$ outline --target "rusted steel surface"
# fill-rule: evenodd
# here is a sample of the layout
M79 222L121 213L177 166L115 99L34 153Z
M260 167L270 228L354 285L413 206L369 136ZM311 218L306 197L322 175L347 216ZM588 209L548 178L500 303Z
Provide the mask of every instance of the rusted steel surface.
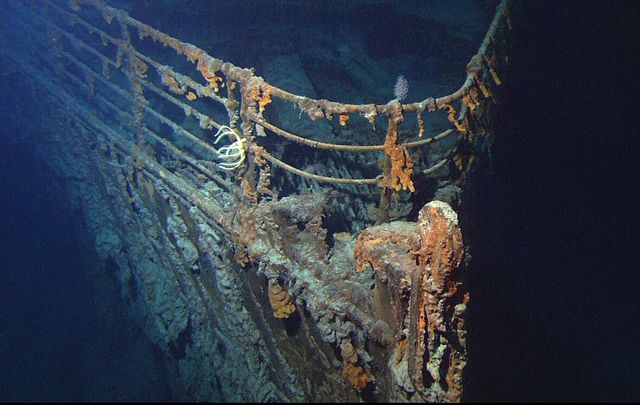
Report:
M458 402L462 399L464 367L467 363L465 313L469 298L464 278L464 264L465 248L457 215L449 205L440 201L435 201L423 206L417 223L397 222L367 228L359 237L355 250L357 270L362 272L373 271L376 281L372 297L372 305L377 318L385 321L397 335L389 348L387 362L393 383L392 391L396 400L415 393L423 400L439 402Z

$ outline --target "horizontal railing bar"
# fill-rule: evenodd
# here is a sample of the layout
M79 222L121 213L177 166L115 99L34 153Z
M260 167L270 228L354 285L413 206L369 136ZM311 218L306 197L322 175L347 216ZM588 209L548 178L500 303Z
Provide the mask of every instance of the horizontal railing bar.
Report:
M313 140L291 133L273 125L265 120L254 115L250 116L251 121L287 139L304 144L308 145L315 148L328 150L351 151L361 152L370 151L379 151L384 150L385 145L351 145L327 143ZM449 129L433 137L416 141L403 143L398 146L412 148L426 145L443 139L455 132L455 129Z
M248 91L257 87L263 92L296 104L304 111L311 113L322 111L327 117L334 113L345 114L360 113L370 118L380 114L390 114L399 109L403 112L431 112L435 109L447 108L450 112L449 120L455 111L450 104L462 98L478 78L478 70L468 69L466 80L456 92L436 99L429 98L417 103L399 105L397 99L383 105L361 105L337 103L326 100L316 100L296 95L270 85L251 71L211 57L204 50L178 40L132 18L126 12L108 6L99 0L75 0L80 3L89 4L100 10L109 23L114 19L125 25L138 29L141 38L148 36L171 47L179 54L184 55L192 62L198 61L198 69L208 81L212 81L207 72L214 74L218 70L223 72L228 79L248 84L247 78L252 79L249 87L242 90ZM290 133L269 123L261 117L253 115L248 118L256 124L268 129L276 134L297 142L321 149L349 151L377 151L384 150L384 145L352 145L334 144L316 141ZM339 184L355 184L362 185L379 183L382 176L372 179L345 179L317 175L303 171L287 164L274 157L261 147L250 144L251 150L276 165L300 176L318 181ZM199 84L189 77L180 74L131 48L128 48L130 54L155 67L160 75L169 74L173 79L177 78L182 90L186 87L192 87L201 95L208 96L225 105L227 100L212 93L210 88ZM206 128L210 124L218 129L222 126L161 89L137 76L128 75L133 79L172 103L182 108L186 115L195 115ZM209 146L218 157L216 150L182 127L145 104L144 109L161 122L199 144ZM505 17L503 4L501 4L484 39L474 58L483 57L495 35L498 23ZM53 4L53 8L75 17L73 21L80 22L92 33L98 33L103 40L108 40L117 45L122 53L122 46L131 46L109 36L103 31L89 23ZM400 144L408 148L426 145L438 141L456 132L454 129L449 129L431 138ZM125 98L130 101L132 96L112 84L88 66L64 52L65 57L76 62L92 72L93 76L109 84L114 91L117 89L126 94ZM116 63L85 43L85 48L105 62ZM445 159L428 169L422 173L431 173L444 165ZM464 107L461 115L467 111Z
M356 151L377 151L384 150L384 145L355 145L333 144L316 141L296 135L275 126L260 117L251 116L251 120L255 123L262 126L279 135L291 140L308 145L315 148L331 150ZM212 124L215 128L219 129L221 125L206 115L196 110L192 107L180 101L175 97L165 92L149 82L137 77L139 82L159 95L180 108L186 112L188 108L201 122L207 122ZM421 146L437 141L453 133L453 130L448 130L438 135L427 139L412 142L408 142L401 145L410 148ZM180 75L179 73L172 71L170 67L162 65L156 61L136 51L136 56L158 69L169 69L172 75ZM115 67L115 63L101 54L91 47L78 40L70 34L63 30L58 28L73 40L80 42L83 48L88 48L102 57L108 60ZM196 86L206 87L194 82ZM220 102L224 103L224 100L220 98Z
M218 157L218 153L216 149L202 140L167 117L156 111L152 108L146 105L145 104L144 109L166 125L170 127L175 131L185 136L193 142ZM82 70L92 75L120 96L133 102L132 95L115 84L110 82L85 64L66 52L62 52L62 54L77 65Z
M157 70L159 74L167 74L176 79L180 84L184 84L194 90L199 94L209 98L226 106L227 99L216 94L208 87L197 82L192 78L187 75L182 74L175 71L170 66L164 65L157 61L147 55L141 53L134 48L133 51L136 57L151 65ZM113 44L120 48L122 41L111 36L99 28L85 21L80 17L61 8L55 4L49 3L54 8L82 25L88 30L99 34L101 38L105 38ZM65 32L69 35L72 35L62 28L56 27L57 29ZM84 45L95 50L96 49L86 44ZM114 66L118 67L116 63L111 61ZM76 40L80 41L77 37Z
M131 142L124 139L86 108L80 105L67 91L38 75L34 69L16 59L15 55L0 51L9 59L26 71L29 75L53 96L76 112L76 117L107 136L106 133L110 133L107 142L116 146L126 155L131 157L130 152L133 148ZM232 233L233 229L225 217L225 210L214 200L201 194L193 185L187 184L188 181L170 172L163 166L149 158L141 161L143 167L149 167L157 178L166 183L170 180L177 191L183 191L188 188L188 192L183 193L188 197L192 204L197 206L211 218L217 222L227 233ZM193 159L187 158L187 162L193 164ZM227 184L221 183L225 188L229 188ZM182 183L178 187L176 183ZM126 114L132 114L122 111Z
M227 102L227 98L219 96L212 91L212 89L197 82L192 78L190 76L179 73L174 70L169 66L161 64L150 57L135 50L134 52L136 56L145 62L153 66L159 74L168 74L180 84L184 84L194 90L200 95L204 95L209 98L226 106Z
M190 115L194 115L201 123L210 124L217 129L224 125L214 120L209 116L199 111L193 107L179 100L175 97L168 93L151 83L141 78L138 77L135 79L145 87L162 97L166 100L172 103L184 111L187 116L186 111L188 110Z
M175 97L147 81L143 80L142 78L136 77L136 78L141 84L175 105L184 111L189 111L189 115L195 115L199 121L206 124L210 124L218 130L222 125L212 119L207 115L200 112L195 108L184 103ZM122 71L115 62L110 59L82 41L76 38L65 30L58 27L54 27L70 40L99 58L104 62L106 62ZM136 56L143 57L145 61L152 61L154 66L171 69L158 63L140 53L136 52ZM193 82L193 88L196 89L196 85L205 88L206 87L194 82ZM217 96L215 96L222 104L225 100ZM179 75L181 74L171 71L174 74ZM94 73L98 73L91 69Z
M374 185L378 183L381 177L373 179L347 179L324 176L309 173L294 167L276 158L267 152L264 148L260 148L260 153L265 159L282 168L300 176L320 182L336 184L353 185ZM105 79L92 69L63 50L62 54L71 61L75 63L81 69L96 77L115 92L125 98L130 99L131 95L114 84ZM190 135L188 131L184 129L174 122L147 106L145 106L145 110L149 112L162 122L171 127L176 131L183 131ZM149 136L171 149L175 148L175 152L184 155L175 146L144 126L145 133L150 132ZM98 97L117 113L126 115L129 119L133 119L133 115L121 109L108 100L101 96ZM63 71L68 77L82 87L88 87L85 83L74 77L69 72ZM205 174L211 177L216 177L206 169L201 167L196 167ZM189 157L185 155L184 157L189 163L194 164ZM215 152L217 157L217 151L211 147ZM166 146L168 142L171 146ZM223 183L227 187L229 186Z
M228 234L233 234L233 227L230 226L228 216L222 206L213 199L202 194L193 184L189 184L189 181L169 171L163 166L152 159L143 159L138 161L142 164L141 168L146 173L156 180L162 182L174 192L178 193L190 203L190 205L198 207L198 209L205 213L207 217L215 221L216 229ZM93 117L88 125L100 132L106 137L108 142L118 146L118 148L124 151L131 148L122 144L119 136L112 129L98 121L97 117ZM82 108L83 114L79 115L85 119L93 114ZM76 106L79 110L83 107Z
M375 185L383 178L381 177L373 179L348 179L323 176L310 173L294 167L276 158L266 151L263 147L257 146L252 146L252 151L261 157L263 157L268 161L279 167L305 178L311 179L319 182L336 184L357 185Z
M107 33L103 30L86 21L79 16L66 10L50 1L47 1L47 4L53 9L60 13L65 17L69 18L75 23L79 24L85 28L89 33L94 34L98 34L102 40L106 40L112 43L114 45L119 47L121 40L113 37Z
M290 140L310 146L314 148L329 150L350 151L359 151L359 152L384 150L384 145L351 145L327 143L306 138L294 134L277 127L263 119L254 115L250 115L250 120L255 123L265 128L278 135Z
M215 181L220 185L230 190L231 186L210 170L203 166L192 156L190 156L176 147L173 143L146 127L142 127L144 133L154 140L162 144L169 152ZM129 112L122 109L101 95L97 94L94 96L114 111L122 116L126 116L132 123L135 117ZM66 75L72 82L88 91L89 91L86 84L69 73L65 71L61 73Z
M172 143L148 128L143 127L143 131L150 137L164 146L169 152L183 161L191 165L209 178L213 179L221 186L228 190L232 189L230 183L224 180L207 168L198 163L197 160L183 152ZM158 120L172 128L175 132L186 136L218 157L217 150L171 120L146 105L145 110L155 116ZM75 64L82 70L97 78L114 92L131 103L131 94L122 89L115 84L110 82L88 66L67 52L63 50L62 55ZM123 110L111 101L97 93L92 96L97 97L106 105L118 114L127 116L129 120L133 120L133 114ZM61 73L76 85L83 88L90 94L91 90L87 84L62 68ZM43 46L39 39L36 40ZM211 120L215 124L219 125L215 121Z

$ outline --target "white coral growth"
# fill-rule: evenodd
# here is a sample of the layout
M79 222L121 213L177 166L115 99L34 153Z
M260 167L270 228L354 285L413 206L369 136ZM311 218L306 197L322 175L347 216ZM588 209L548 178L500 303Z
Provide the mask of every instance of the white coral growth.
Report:
M405 99L407 97L409 88L408 82L405 78L404 75L400 75L397 79L396 83L394 87L394 95L396 99L396 100L401 101Z
M231 139L235 139L235 141L229 145L220 148L216 150L218 157L223 162L218 165L221 169L228 170L233 170L240 166L244 161L246 156L244 146L246 139L241 137L239 133L228 126L221 126L215 135L216 138L213 144L217 144L222 138L227 137Z

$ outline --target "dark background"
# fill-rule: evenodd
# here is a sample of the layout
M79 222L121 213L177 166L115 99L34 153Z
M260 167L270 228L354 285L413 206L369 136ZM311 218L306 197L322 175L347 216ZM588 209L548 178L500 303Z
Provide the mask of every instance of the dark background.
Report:
M475 216L478 223L472 267L472 322L469 340L470 359L466 400L521 401L640 401L640 318L638 266L637 119L635 64L639 2L526 2L515 2L512 63L510 73L504 84L496 135L494 176L486 180Z
M0 138L0 402L57 401L165 401L171 398L161 358L140 329L128 318L125 305L119 296L117 284L106 273L93 248L93 240L84 227L82 213L73 210L61 183L27 144L7 143L5 135ZM4 124L4 130L21 130Z

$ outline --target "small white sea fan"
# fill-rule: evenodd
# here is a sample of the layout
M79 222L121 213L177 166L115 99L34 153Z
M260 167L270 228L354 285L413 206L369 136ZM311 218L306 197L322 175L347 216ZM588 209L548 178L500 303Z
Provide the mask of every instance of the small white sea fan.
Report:
M409 88L408 82L404 77L404 75L403 75L398 76L398 77L394 87L394 95L397 100L400 101L404 100L407 97Z

